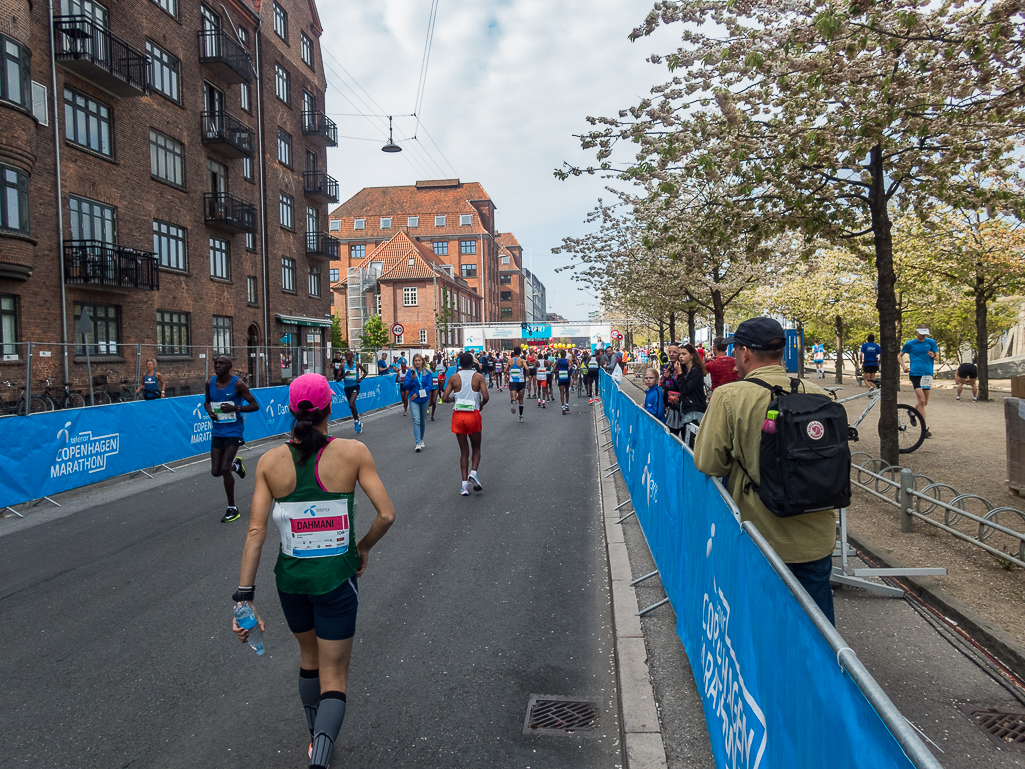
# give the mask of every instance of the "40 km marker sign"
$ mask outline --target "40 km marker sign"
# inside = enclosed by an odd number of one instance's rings
[[[404,331],[404,327],[399,323],[395,323],[391,328],[393,335],[397,337],[402,336]]]

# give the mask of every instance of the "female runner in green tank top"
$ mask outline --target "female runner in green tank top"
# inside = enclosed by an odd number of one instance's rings
[[[344,717],[348,668],[352,651],[358,595],[357,579],[366,571],[369,552],[394,522],[394,510],[368,449],[359,441],[328,438],[327,429],[333,392],[324,376],[311,373],[298,377],[289,387],[289,407],[296,420],[290,442],[268,452],[258,461],[249,527],[242,558],[239,588],[233,599],[253,601],[257,569],[272,513],[281,539],[275,571],[279,599],[286,619],[300,646],[299,690],[312,740],[309,751],[310,767],[326,769]],[[368,532],[355,542],[354,493],[357,482],[367,495],[377,512]],[[233,630],[244,643],[248,633],[233,622]],[[260,629],[265,626],[257,613]]]

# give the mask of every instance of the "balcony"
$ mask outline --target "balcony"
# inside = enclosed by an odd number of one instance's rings
[[[303,136],[308,138],[310,143],[323,147],[336,147],[338,142],[336,124],[321,111],[314,111],[310,112],[303,112]]]
[[[326,232],[308,232],[306,238],[306,253],[308,257],[330,260],[337,260],[339,257],[339,249],[340,241]]]
[[[215,146],[220,153],[233,158],[244,157],[253,157],[253,130],[226,111],[215,111],[201,113],[201,129],[202,143]]]
[[[206,224],[220,229],[233,232],[256,232],[256,209],[253,204],[226,193],[205,193],[204,198],[204,216]]]
[[[150,88],[149,58],[146,54],[134,48],[88,17],[80,15],[56,17],[54,21],[54,40],[56,61],[62,66],[116,96],[127,97],[146,95]]]
[[[159,273],[155,253],[92,240],[69,240],[64,243],[65,282],[69,284],[86,284],[98,287],[108,287],[126,289],[139,289],[155,291],[159,289]]]
[[[239,44],[222,31],[216,29],[198,31],[199,55],[199,62],[227,83],[236,83],[251,82],[253,78],[253,70],[250,54]]]
[[[307,196],[318,201],[332,203],[339,203],[339,186],[337,181],[324,172],[314,171],[306,171],[304,175],[304,191]]]

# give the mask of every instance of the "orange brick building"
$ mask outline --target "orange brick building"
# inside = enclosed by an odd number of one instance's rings
[[[499,233],[496,237],[499,247],[499,314],[499,320],[505,322],[527,322],[524,288],[524,275],[522,267],[522,248],[513,233]]]

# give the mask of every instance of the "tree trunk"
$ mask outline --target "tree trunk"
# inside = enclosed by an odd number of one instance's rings
[[[798,344],[799,348],[798,359],[798,378],[804,379],[805,375],[805,356],[804,337],[803,322],[798,319],[797,324]]]
[[[844,354],[844,324],[842,316],[838,314],[835,317],[836,345],[836,353],[835,376],[834,380],[836,384],[843,384]]]
[[[665,349],[666,345],[665,338],[665,325],[663,321],[660,316],[658,324],[658,329],[659,347],[660,351]]]
[[[976,342],[977,354],[975,360],[978,370],[979,401],[989,401],[988,380],[988,305],[985,294],[982,274],[977,274],[975,288]]]
[[[668,318],[668,327],[670,342],[671,343],[676,341],[676,312],[670,312]]]
[[[714,332],[714,336],[719,337],[724,336],[725,314],[725,308],[723,305],[721,290],[716,289],[711,290],[711,299],[713,311]]]
[[[896,278],[893,261],[892,242],[892,224],[888,216],[885,188],[886,180],[884,173],[881,146],[877,144],[871,150],[869,164],[871,176],[870,207],[877,273],[877,297],[876,306],[879,313],[881,357],[880,377],[881,389],[878,429],[881,458],[890,465],[899,465],[899,455],[897,407],[900,378],[900,367],[898,361],[899,345],[897,335],[898,316],[895,286]]]
[[[688,309],[687,312],[688,338],[691,345],[695,345],[696,333],[696,315],[698,311],[697,309]]]

